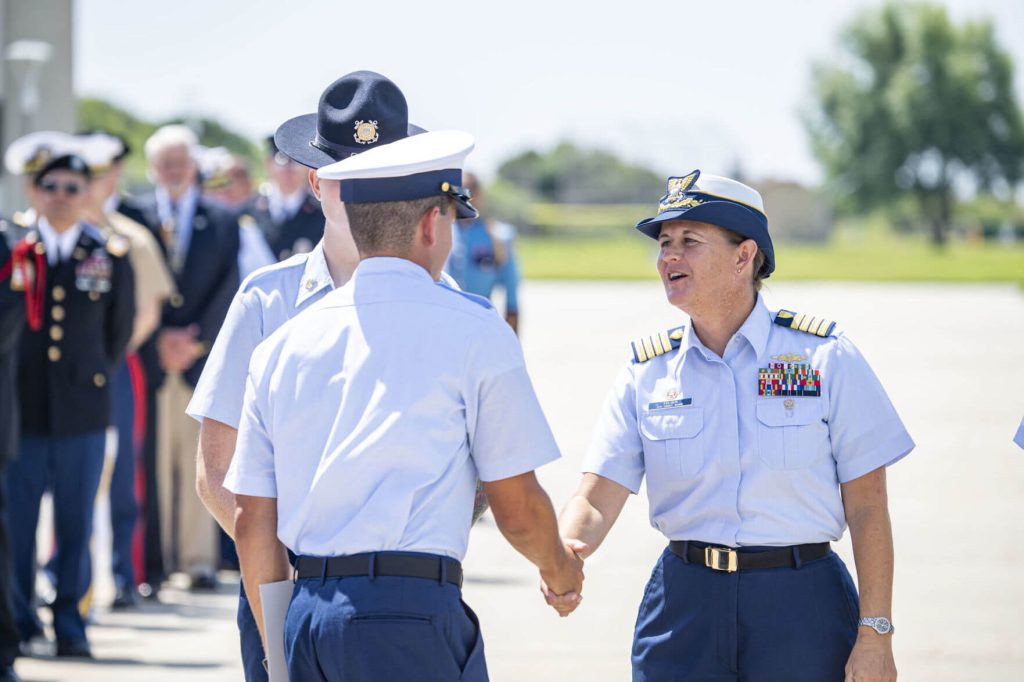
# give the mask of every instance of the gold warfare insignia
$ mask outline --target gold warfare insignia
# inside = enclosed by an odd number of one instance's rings
[[[357,143],[362,144],[370,144],[374,143],[379,139],[378,124],[376,120],[363,121],[357,120],[354,125],[355,129],[354,138]]]
[[[797,362],[802,362],[808,359],[808,357],[804,355],[787,353],[788,354],[772,355],[771,359],[778,362],[790,363]]]
[[[666,194],[659,203],[659,213],[672,209],[685,208],[700,205],[704,201],[689,195],[701,172],[697,170],[681,178],[677,177],[669,177]]]
[[[833,320],[785,310],[780,310],[773,320],[775,324],[795,330],[823,337],[831,336],[837,324]]]

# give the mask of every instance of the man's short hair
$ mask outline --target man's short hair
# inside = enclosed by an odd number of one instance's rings
[[[198,145],[198,139],[194,131],[184,125],[178,124],[170,124],[157,129],[146,141],[144,147],[144,153],[148,162],[152,163],[164,150],[174,147],[186,147],[190,155],[194,157],[195,150]]]
[[[447,214],[452,199],[439,195],[415,200],[363,203],[344,203],[353,239],[361,255],[385,253],[404,254],[411,246],[416,226],[425,213],[436,206],[443,214]]]

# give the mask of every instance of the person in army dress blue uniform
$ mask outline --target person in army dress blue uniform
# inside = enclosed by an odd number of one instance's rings
[[[293,159],[278,147],[272,135],[267,141],[269,155],[265,166],[270,180],[260,187],[258,194],[250,199],[241,209],[240,225],[251,221],[262,232],[272,252],[278,261],[283,261],[296,254],[308,253],[318,244],[323,233],[325,220],[320,201],[310,189],[308,178],[309,167]]]
[[[14,249],[9,287],[24,294],[26,324],[20,340],[18,375],[21,433],[17,458],[11,463],[6,482],[14,564],[13,596],[15,619],[23,642],[44,633],[34,605],[36,531],[42,494],[52,489],[57,546],[55,561],[56,597],[52,606],[58,656],[92,656],[78,605],[88,586],[84,571],[96,495],[104,458],[105,431],[111,420],[111,399],[108,382],[120,363],[132,333],[134,312],[134,276],[127,257],[128,243],[121,237],[106,238],[96,227],[81,222],[91,175],[87,163],[75,153],[75,140],[58,133],[36,133],[17,140],[7,151],[7,166],[31,177],[26,186],[37,218]]]
[[[5,508],[5,478],[7,461],[16,455],[18,438],[18,404],[16,383],[17,343],[24,321],[24,297],[22,293],[11,289],[10,280],[13,270],[12,247],[17,240],[15,225],[5,218],[0,218],[0,682],[21,682],[14,669],[14,662],[20,651],[20,638],[11,609],[10,591],[11,583],[11,551]]]
[[[876,376],[851,340],[830,320],[788,310],[769,311],[759,293],[761,280],[773,273],[775,258],[761,195],[737,181],[696,172],[670,179],[656,215],[636,227],[660,244],[658,268],[669,302],[690,316],[689,324],[634,341],[631,361],[616,378],[584,463],[582,485],[561,516],[563,536],[583,541],[585,555],[597,550],[627,500],[646,476],[651,522],[669,541],[647,585],[636,623],[632,657],[634,681],[719,680],[894,680],[891,613],[893,545],[886,498],[885,468],[908,454],[915,446]],[[859,598],[844,564],[828,544],[839,539],[849,525],[860,585]]]

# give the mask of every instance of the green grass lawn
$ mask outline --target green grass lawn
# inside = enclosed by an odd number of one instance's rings
[[[1016,282],[1024,287],[1024,244],[1013,245],[952,243],[944,250],[936,250],[920,237],[860,232],[840,232],[829,244],[776,243],[777,268],[772,280],[896,281],[943,282]],[[527,279],[651,279],[656,277],[655,265],[656,251],[654,242],[637,233],[607,238],[554,236],[522,237],[517,241],[520,258]]]

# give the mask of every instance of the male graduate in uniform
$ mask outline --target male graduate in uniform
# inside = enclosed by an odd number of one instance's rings
[[[188,414],[201,422],[197,468],[198,492],[207,508],[230,536],[234,536],[234,497],[222,484],[235,448],[250,357],[257,344],[290,319],[337,287],[347,282],[358,262],[358,253],[349,232],[344,208],[335,186],[325,192],[314,169],[421,131],[409,123],[406,99],[397,86],[386,77],[366,70],[345,75],[324,89],[317,111],[288,120],[277,129],[279,154],[287,154],[288,163],[273,162],[294,172],[299,168],[318,202],[315,215],[327,217],[315,247],[307,253],[295,254],[283,262],[258,271],[244,281],[231,306],[188,408]],[[268,678],[263,666],[264,651],[244,590],[240,590],[238,621],[245,674],[248,682],[262,682]],[[356,121],[376,121],[374,135],[356,136]]]
[[[32,134],[13,142],[6,155],[7,168],[27,176],[26,190],[36,211],[36,222],[14,248],[11,287],[24,293],[26,326],[20,338],[18,383],[21,418],[18,457],[11,463],[6,481],[14,565],[14,614],[22,642],[40,636],[43,631],[34,604],[36,530],[42,494],[52,489],[57,546],[55,561],[56,597],[52,605],[58,656],[92,657],[78,605],[88,586],[83,571],[90,536],[93,508],[104,460],[105,430],[111,418],[109,379],[121,361],[131,335],[134,313],[134,276],[127,257],[128,243],[121,237],[106,238],[97,228],[81,220],[87,204],[91,172],[70,136],[48,132]]]
[[[247,595],[262,626],[258,586],[292,577],[285,546],[298,554],[294,572],[297,579],[285,626],[285,648],[291,680],[487,680],[482,641],[476,617],[461,601],[462,560],[467,546],[477,476],[482,480],[498,526],[510,543],[539,568],[545,583],[554,594],[581,593],[583,563],[559,537],[551,504],[533,472],[560,455],[531,385],[516,336],[485,299],[436,285],[450,249],[453,219],[477,214],[460,187],[462,162],[473,146],[469,134],[450,131],[417,135],[385,145],[319,170],[321,192],[339,191],[361,259],[351,280],[273,333],[253,354],[236,450],[225,486],[236,494],[235,530]]]

